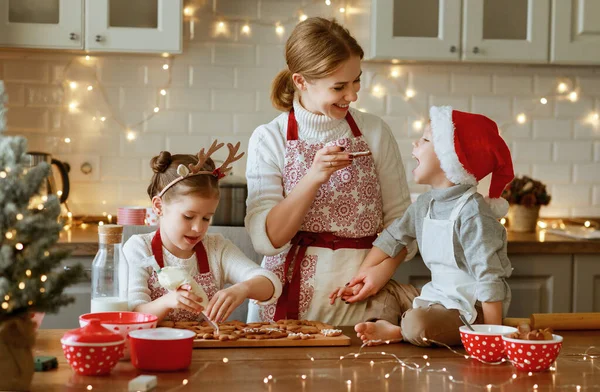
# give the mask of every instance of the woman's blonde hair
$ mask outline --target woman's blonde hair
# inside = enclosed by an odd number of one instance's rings
[[[198,157],[194,155],[180,154],[171,155],[169,151],[162,151],[159,155],[152,158],[150,164],[154,174],[147,189],[150,199],[159,194],[166,185],[180,176],[177,172],[178,165],[185,165],[187,168],[189,164],[194,165],[198,163]],[[178,196],[191,194],[198,195],[205,198],[219,198],[219,193],[218,177],[208,174],[206,175],[191,176],[174,185],[169,191],[162,195],[162,200],[168,201]],[[212,172],[215,168],[214,160],[208,158],[201,170]]]
[[[276,76],[272,84],[271,93],[271,100],[274,107],[282,111],[288,111],[292,108],[295,89],[291,76],[295,73],[301,74],[309,81],[326,77],[334,73],[343,62],[354,56],[359,56],[361,60],[364,55],[362,48],[350,34],[348,30],[337,23],[334,19],[330,20],[319,17],[312,17],[298,24],[292,32],[286,43],[285,52],[287,67]]]

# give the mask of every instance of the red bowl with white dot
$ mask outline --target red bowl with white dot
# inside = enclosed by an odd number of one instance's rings
[[[517,328],[500,325],[474,324],[472,326],[475,331],[471,331],[468,327],[462,325],[459,329],[461,340],[465,349],[469,355],[484,362],[492,363],[499,362],[505,357],[503,341],[502,340],[503,335],[517,332]]]
[[[502,337],[505,351],[509,359],[515,367],[519,370],[531,372],[538,372],[547,370],[557,358],[562,347],[563,340],[562,336],[553,334],[553,340],[527,340],[510,338],[506,335]]]
[[[157,316],[138,312],[124,312],[115,311],[113,312],[109,312],[89,313],[79,316],[79,323],[82,327],[88,324],[90,319],[99,319],[102,326],[121,335],[126,341],[126,346],[123,359],[129,359],[129,343],[127,339],[128,334],[130,331],[156,328],[158,321]]]
[[[64,355],[67,361],[73,370],[80,375],[93,376],[99,376],[109,374],[122,356],[125,345],[125,339],[117,333],[112,332],[101,325],[99,320],[93,319],[84,327],[69,331],[61,338],[61,343]]]

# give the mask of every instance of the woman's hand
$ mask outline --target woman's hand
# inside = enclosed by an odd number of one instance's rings
[[[245,285],[241,283],[239,283],[217,292],[210,301],[207,308],[206,313],[210,320],[217,322],[224,322],[230,315],[248,296],[248,291]]]
[[[342,152],[344,151],[343,147],[337,146],[329,146],[318,150],[308,173],[318,184],[322,184],[326,183],[334,172],[346,168],[352,164],[352,159],[350,154]]]
[[[347,285],[343,287],[339,287],[336,289],[329,295],[330,303],[332,305],[334,304],[336,299],[339,298],[346,302],[347,298],[349,298],[359,293],[361,289],[365,286],[360,282],[350,287]]]
[[[188,285],[184,285],[175,291],[171,291],[162,297],[164,302],[166,306],[172,309],[181,309],[197,313],[201,312],[207,304],[202,304],[202,298],[199,297],[191,292],[191,287]]]

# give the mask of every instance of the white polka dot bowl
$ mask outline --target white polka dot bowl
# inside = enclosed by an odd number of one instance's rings
[[[126,340],[126,345],[123,357],[125,360],[129,359],[129,342],[127,338],[129,332],[136,330],[156,328],[158,319],[155,315],[136,312],[124,312],[115,311],[109,312],[90,313],[84,314],[79,317],[79,323],[82,327],[89,323],[89,319],[99,319],[103,327],[119,334]]]
[[[509,338],[508,334],[502,337],[506,353],[509,359],[515,367],[519,370],[531,372],[538,372],[547,370],[559,355],[562,345],[563,340],[562,336],[553,334],[553,340],[528,340]]]
[[[462,325],[459,329],[461,340],[465,349],[470,356],[484,362],[491,363],[500,362],[505,356],[502,335],[517,332],[517,328],[499,325],[474,324],[472,326],[475,331],[471,331],[468,327]]]
[[[73,371],[80,375],[91,376],[100,376],[109,374],[122,356],[125,345],[125,339],[119,334],[113,332],[103,327],[98,319],[93,319],[84,327],[69,331],[61,338],[62,349],[66,359]]]

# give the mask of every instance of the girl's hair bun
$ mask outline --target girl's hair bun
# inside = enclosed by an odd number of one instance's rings
[[[164,173],[169,167],[173,161],[170,152],[166,151],[162,151],[159,155],[152,158],[150,164],[150,165],[154,173]]]

